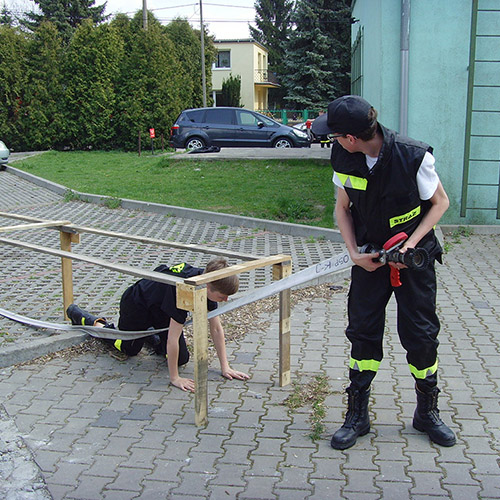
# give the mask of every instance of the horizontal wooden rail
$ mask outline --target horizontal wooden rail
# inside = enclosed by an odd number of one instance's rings
[[[95,228],[77,225],[69,223],[62,227],[62,231],[84,233],[88,233],[97,235],[113,237],[146,244],[150,244],[188,250],[196,252],[246,260],[252,260],[260,258],[255,255],[230,251],[222,249],[199,245],[176,242],[159,239],[128,234],[120,232],[107,231]],[[8,213],[0,211],[0,216],[10,218],[40,223],[47,223],[51,224],[54,222],[44,219]]]
[[[286,262],[290,262],[291,257],[286,255],[276,255],[267,257],[259,258],[249,262],[233,265],[229,267],[193,277],[187,278],[183,281],[187,284],[197,286],[209,283],[219,279],[249,271],[254,269]]]
[[[48,254],[59,257],[94,264],[111,270],[128,274],[138,277],[173,285],[184,282],[184,279],[158,272],[144,270],[139,268],[123,264],[114,263],[90,256],[83,255],[58,249],[51,248],[28,243],[22,241],[0,237],[0,243],[4,243],[10,245]]]
[[[64,226],[71,223],[68,221],[50,221],[46,222],[39,222],[26,224],[22,224],[13,226],[0,226],[0,232],[9,232],[21,230],[43,228],[55,228],[60,229],[61,226]]]

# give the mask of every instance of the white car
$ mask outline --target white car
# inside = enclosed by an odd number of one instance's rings
[[[8,162],[9,157],[10,153],[9,149],[6,146],[1,140],[0,143],[0,167],[5,166]]]

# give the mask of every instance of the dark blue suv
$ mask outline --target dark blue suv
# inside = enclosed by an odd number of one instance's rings
[[[259,113],[240,108],[226,107],[213,107],[183,110],[171,128],[170,146],[174,148],[185,148],[189,150],[212,146],[227,147],[276,147],[280,148],[303,147],[310,147],[310,140],[306,132],[281,124]]]

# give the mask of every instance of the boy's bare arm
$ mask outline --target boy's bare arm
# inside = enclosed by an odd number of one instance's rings
[[[170,381],[173,385],[184,391],[189,391],[194,392],[195,388],[194,380],[180,377],[178,369],[179,349],[179,339],[183,329],[183,325],[172,319],[170,321],[167,342],[167,362],[169,371]]]
[[[209,320],[210,332],[220,363],[222,375],[230,380],[234,378],[241,380],[249,379],[249,377],[246,373],[233,370],[228,363],[226,350],[224,330],[220,318],[217,316]]]

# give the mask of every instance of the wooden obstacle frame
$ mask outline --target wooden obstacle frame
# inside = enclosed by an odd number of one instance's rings
[[[207,284],[220,279],[271,265],[273,266],[273,279],[278,280],[291,275],[292,269],[291,257],[286,255],[278,255],[262,257],[198,245],[181,243],[76,225],[66,220],[48,220],[4,212],[0,212],[0,217],[20,220],[26,223],[8,226],[0,226],[0,234],[16,231],[45,228],[58,230],[60,234],[60,250],[17,240],[0,237],[0,243],[6,244],[59,257],[61,262],[63,305],[66,320],[66,310],[73,301],[72,261],[77,260],[100,266],[111,270],[176,286],[177,307],[192,312],[193,324],[195,398],[195,424],[200,427],[208,424],[208,347]],[[110,262],[105,260],[72,252],[72,245],[80,242],[81,233],[86,233],[128,240],[139,243],[170,247],[237,259],[245,261],[220,270],[185,279],[132,266]],[[291,380],[290,363],[290,322],[291,308],[290,304],[291,290],[287,289],[279,293],[279,386],[289,385]]]

